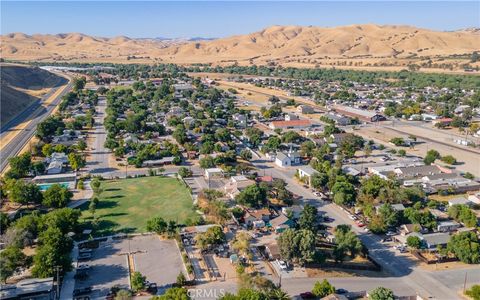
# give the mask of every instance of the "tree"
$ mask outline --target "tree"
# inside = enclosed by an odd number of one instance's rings
[[[75,77],[73,80],[73,87],[74,91],[78,91],[82,90],[85,86],[86,82],[86,77],[82,76],[83,77]]]
[[[350,257],[353,258],[360,252],[362,248],[362,244],[360,240],[355,233],[351,231],[351,227],[348,225],[338,225],[335,230],[335,239],[336,245],[334,251],[335,261],[343,261],[344,258],[347,252],[350,252]]]
[[[70,165],[74,170],[78,170],[86,165],[86,162],[84,158],[80,155],[72,152],[68,156],[68,160]]]
[[[52,227],[58,228],[62,233],[66,235],[67,233],[76,231],[81,213],[79,209],[65,208],[59,208],[61,209],[56,209],[46,214],[41,216],[38,223],[39,231],[40,232],[44,231]]]
[[[191,170],[185,167],[180,167],[178,171],[179,176],[181,176],[183,178],[191,177],[193,173],[192,172]]]
[[[447,250],[455,255],[460,260],[465,263],[472,264],[480,262],[480,243],[478,238],[475,233],[471,232],[462,232],[452,236],[450,240],[447,245]]]
[[[394,300],[395,298],[392,290],[382,287],[378,287],[368,293],[368,299],[373,300]]]
[[[306,204],[302,212],[298,221],[298,223],[301,229],[304,229],[309,230],[313,232],[316,232],[317,226],[316,221],[318,212],[316,208],[310,204]]]
[[[215,165],[215,163],[213,157],[209,156],[207,156],[205,157],[200,159],[199,162],[200,167],[203,169],[213,168]]]
[[[240,157],[242,157],[242,159],[248,161],[252,159],[252,155],[251,151],[247,149],[243,149],[240,153]]]
[[[33,183],[27,183],[20,179],[11,179],[7,180],[6,187],[8,194],[8,198],[12,201],[24,205],[30,203],[34,203],[36,204],[42,201],[43,196],[38,186]]]
[[[182,287],[173,287],[168,289],[167,289],[165,293],[163,295],[159,296],[155,296],[149,299],[152,300],[190,300],[191,298],[188,293],[187,289],[186,289]]]
[[[129,290],[121,289],[116,293],[115,298],[115,300],[128,300],[132,299],[132,295],[130,291]]]
[[[421,246],[422,241],[421,240],[418,236],[409,236],[407,239],[407,245],[412,248],[415,249],[419,249]]]
[[[451,155],[448,155],[441,157],[441,161],[442,161],[448,164],[453,165],[457,163],[457,162],[456,158]]]
[[[8,278],[18,271],[20,267],[24,266],[26,262],[26,257],[19,247],[13,246],[9,246],[3,250],[0,254],[0,279],[5,283]]]
[[[10,169],[7,174],[7,178],[14,178],[16,179],[27,176],[29,171],[30,171],[32,164],[31,159],[31,155],[28,151],[26,153],[16,156],[9,158],[9,163]]]
[[[439,152],[433,149],[432,149],[428,151],[427,154],[424,159],[424,163],[427,165],[428,165],[432,164],[435,160],[440,158],[440,156]]]
[[[65,207],[71,199],[73,197],[73,193],[66,188],[58,184],[53,184],[44,192],[43,197],[42,204],[48,207],[57,208]]]
[[[335,287],[329,283],[325,278],[323,281],[317,281],[314,286],[312,290],[312,293],[317,297],[322,298],[334,293],[335,293]]]
[[[303,264],[308,261],[312,261],[315,253],[315,234],[309,230],[300,229],[302,230],[288,229],[281,233],[277,240],[280,251],[281,258],[287,261]]]
[[[474,227],[477,223],[477,216],[467,205],[457,204],[450,207],[449,207],[448,211],[448,215],[455,220],[465,224],[465,226],[470,227]]]
[[[355,189],[355,187],[351,183],[344,181],[338,181],[333,185],[332,190],[332,192],[334,196],[334,202],[340,205],[351,205],[354,203],[356,194]]]
[[[145,288],[146,280],[146,276],[144,276],[139,272],[137,271],[133,273],[131,277],[131,286],[133,291],[136,292],[143,291]]]
[[[221,244],[226,241],[225,240],[225,234],[223,231],[222,227],[218,226],[215,226],[208,228],[205,233],[196,235],[196,240],[198,245],[201,249],[205,249],[213,245],[217,245]]]
[[[146,227],[147,231],[154,232],[158,234],[162,234],[166,232],[167,230],[167,224],[162,217],[154,217],[153,218],[147,221],[147,225]]]
[[[243,190],[237,195],[235,199],[239,204],[246,205],[250,207],[261,207],[266,203],[267,199],[267,195],[266,190],[261,187],[257,184],[254,184],[249,186]]]
[[[176,284],[178,287],[182,287],[185,286],[187,281],[185,275],[184,276],[183,272],[180,272],[177,277],[176,280]]]
[[[324,173],[317,173],[317,172],[312,175],[310,180],[311,182],[312,187],[314,187],[315,189],[324,190],[328,182],[328,175]]]
[[[55,275],[55,268],[59,265],[62,273],[67,272],[71,269],[72,266],[70,254],[73,246],[71,239],[63,233],[58,227],[52,226],[42,233],[39,238],[39,243],[40,245],[37,249],[36,255],[34,257],[34,266],[32,270],[32,275],[39,278],[43,278],[50,277]]]
[[[480,285],[478,284],[474,284],[469,290],[465,291],[465,294],[470,297],[474,300],[480,300]]]

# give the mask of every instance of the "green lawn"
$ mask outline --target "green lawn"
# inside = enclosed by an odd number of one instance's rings
[[[194,211],[192,199],[189,192],[185,186],[175,178],[161,177],[142,177],[137,178],[102,181],[101,187],[103,191],[99,198],[100,201],[95,212],[95,216],[99,218],[96,226],[91,225],[92,215],[88,210],[89,202],[80,207],[82,210],[82,219],[85,228],[93,228],[95,236],[107,235],[122,232],[128,233],[135,232],[142,232],[146,231],[146,224],[147,220],[155,216],[160,216],[166,220],[173,220],[179,223],[183,223],[188,219],[195,220],[200,216]]]

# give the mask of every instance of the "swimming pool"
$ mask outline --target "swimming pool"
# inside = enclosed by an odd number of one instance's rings
[[[45,191],[53,185],[56,184],[58,184],[63,187],[68,188],[69,188],[69,183],[67,182],[62,182],[58,183],[51,183],[37,184],[37,186],[41,189],[39,190],[43,192]]]

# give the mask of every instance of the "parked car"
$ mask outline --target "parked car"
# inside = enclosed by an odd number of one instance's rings
[[[286,262],[281,260],[277,260],[278,264],[282,270],[287,270],[288,268],[287,264]]]
[[[302,292],[304,293],[300,293],[300,297],[303,299],[312,299],[316,298],[314,294],[311,292]]]
[[[394,240],[390,237],[385,237],[387,238],[384,238],[380,241],[385,242],[390,242]]]
[[[348,293],[348,290],[340,288],[341,289],[336,289],[336,294],[344,294]]]
[[[388,236],[392,236],[396,235],[396,233],[392,231],[389,231],[385,234]]]
[[[92,254],[88,253],[80,253],[78,257],[79,262],[80,261],[83,260],[87,260],[91,258],[92,256]]]
[[[77,296],[88,294],[92,292],[92,287],[87,287],[83,288],[76,289],[73,291],[73,295],[74,297]]]
[[[357,226],[362,227],[366,226],[365,225],[362,221],[357,221],[355,222]]]
[[[80,270],[86,270],[90,269],[90,265],[86,264],[81,264],[83,265],[80,265],[75,269]]]

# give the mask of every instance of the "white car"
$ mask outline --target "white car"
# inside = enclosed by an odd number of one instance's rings
[[[287,270],[288,267],[287,266],[286,262],[281,260],[277,260],[279,267],[283,270]]]
[[[389,231],[385,234],[388,236],[392,236],[396,235],[396,233],[392,231]]]

